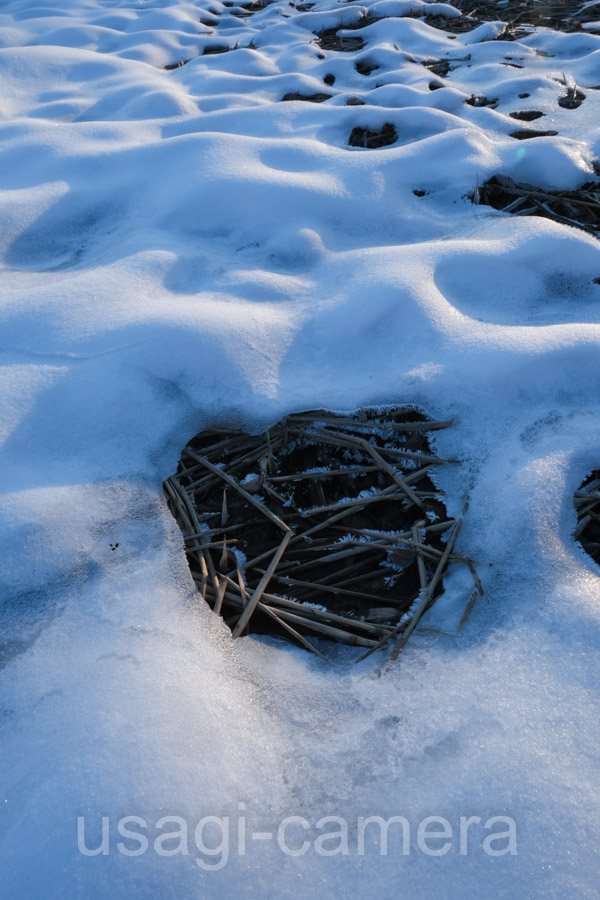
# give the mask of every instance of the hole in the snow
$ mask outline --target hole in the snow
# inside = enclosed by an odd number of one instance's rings
[[[300,101],[318,103],[324,102],[326,100],[331,99],[332,94],[322,93],[317,93],[309,95],[305,95],[298,93],[286,93],[281,99],[282,102],[289,101]]]
[[[242,4],[241,8],[255,12],[263,9],[270,5],[274,0],[254,0],[254,2],[250,2],[246,4]]]
[[[586,98],[586,95],[577,88],[575,84],[567,87],[565,95],[559,98],[557,102],[562,108],[569,109],[575,109],[579,107]]]
[[[267,2],[261,2],[242,4],[238,7],[230,10],[230,14],[239,17],[248,17],[270,5],[273,0],[267,0]]]
[[[183,531],[188,562],[200,594],[231,628],[234,637],[250,633],[276,633],[321,654],[313,639],[325,638],[371,650],[390,641],[394,645],[407,639],[421,616],[442,592],[442,579],[448,564],[468,566],[476,586],[482,589],[472,562],[455,553],[454,544],[461,522],[448,518],[441,494],[431,477],[438,466],[450,462],[434,455],[427,439],[430,431],[448,427],[452,421],[432,422],[412,409],[392,408],[363,410],[347,417],[320,410],[289,416],[259,436],[237,430],[209,429],[195,436],[183,450],[177,473],[164,483],[170,509]],[[476,596],[469,597],[468,611]]]
[[[232,48],[226,45],[207,45],[203,51],[203,55],[214,55],[229,52]]]
[[[427,59],[422,62],[423,66],[429,69],[432,73],[441,77],[446,77],[450,71],[454,70],[457,66],[451,66],[449,60]]]
[[[537,110],[524,110],[522,111],[516,111],[509,113],[509,116],[514,119],[522,121],[533,121],[546,115],[541,111]]]
[[[335,76],[332,74],[326,74],[323,79],[324,83],[329,86],[332,86],[335,82]]]
[[[484,95],[478,94],[472,94],[465,102],[469,105],[477,108],[482,107],[490,107],[494,108],[498,103],[498,98],[494,98],[490,99]]]
[[[471,31],[481,23],[479,19],[469,16],[461,16],[453,18],[440,15],[427,15],[422,18],[426,23],[432,27],[447,33],[461,34]],[[416,13],[415,17],[421,18],[422,14],[422,9]]]
[[[358,60],[355,64],[355,68],[358,73],[364,76],[368,76],[375,70],[379,69],[379,65],[373,62],[366,59],[361,59],[363,60]]]
[[[169,71],[175,70],[182,67],[192,60],[180,60],[175,63],[164,66],[162,70]]]
[[[496,209],[522,216],[535,215],[580,228],[596,236],[600,234],[600,182],[587,182],[578,189],[570,191],[547,191],[526,183],[517,183],[507,176],[499,176],[493,177],[477,188],[471,198],[474,202],[491,206]]]
[[[338,34],[337,29],[330,29],[315,33],[321,48],[325,50],[331,50],[345,52],[349,52],[361,50],[364,46],[365,42],[360,36]]]
[[[521,129],[510,133],[509,137],[519,140],[526,140],[541,137],[555,136],[559,133],[555,130],[549,130],[543,131],[532,129]]]
[[[581,32],[583,26],[594,33],[593,25],[599,19],[595,3],[575,3],[568,0],[544,0],[544,2],[521,2],[521,0],[502,0],[498,3],[492,2],[481,3],[476,0],[456,0],[455,6],[465,15],[470,15],[481,20],[496,21],[500,18],[505,24],[505,28],[494,40],[518,40],[532,33],[532,26],[540,26],[563,32]],[[554,56],[551,52],[536,50],[537,54],[544,57]]]
[[[596,563],[600,564],[600,470],[595,470],[585,479],[574,495],[574,503],[577,511],[578,523],[573,537],[580,542],[583,548],[592,558]]]
[[[359,147],[365,149],[375,149],[394,144],[398,140],[398,135],[394,126],[390,123],[386,123],[382,127],[380,131],[373,131],[365,128],[355,127],[350,134],[348,141],[348,146]]]

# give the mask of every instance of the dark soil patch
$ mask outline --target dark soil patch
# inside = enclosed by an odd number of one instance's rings
[[[471,97],[466,100],[466,104],[477,108],[486,107],[495,108],[498,103],[498,98],[494,98],[490,99],[484,95],[480,95],[472,94]]]
[[[583,548],[592,558],[596,563],[600,564],[600,470],[594,470],[574,494],[574,503],[577,511],[578,523],[573,537],[580,542]]]
[[[355,64],[355,68],[358,73],[362,75],[367,76],[380,68],[376,63],[366,59],[360,59]]]
[[[428,59],[423,61],[421,64],[435,74],[445,78],[452,69],[449,62],[445,60]]]
[[[575,109],[579,107],[586,98],[586,95],[575,86],[572,86],[567,88],[565,95],[559,98],[557,102],[562,108],[571,109]]]
[[[543,112],[536,110],[527,110],[525,111],[516,111],[509,113],[509,116],[514,119],[521,121],[532,121],[542,117],[545,115]]]
[[[385,123],[380,131],[372,131],[368,129],[357,127],[353,129],[348,140],[348,145],[368,149],[374,149],[394,144],[398,140],[398,135],[394,126],[390,123]]]
[[[288,101],[302,101],[316,103],[320,103],[326,100],[331,99],[332,95],[325,93],[317,93],[310,95],[304,95],[297,93],[288,93],[281,98],[281,102]]]
[[[481,19],[470,16],[451,17],[435,16],[425,16],[423,20],[427,24],[436,29],[452,34],[461,34],[469,32],[481,24]],[[422,17],[415,14],[418,19]]]
[[[167,71],[171,71],[182,67],[192,60],[179,60],[178,62],[164,66],[163,70]]]
[[[213,55],[220,54],[228,52],[233,49],[226,45],[207,45],[203,51],[203,55]]]
[[[275,0],[255,0],[255,2],[251,2],[246,4],[241,4],[241,8],[248,11],[252,12],[256,12],[261,10],[265,8],[270,5]]]
[[[468,54],[464,57],[458,58],[436,59],[427,59],[422,61],[422,65],[430,70],[432,73],[441,77],[446,77],[448,73],[455,70],[459,66],[450,64],[453,63],[467,62],[471,59],[471,55]]]
[[[543,131],[531,129],[521,129],[510,133],[509,137],[519,140],[526,140],[541,137],[554,136],[559,133],[555,130],[551,130]]]

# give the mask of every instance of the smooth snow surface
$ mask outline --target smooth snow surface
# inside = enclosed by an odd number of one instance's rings
[[[600,582],[598,568],[574,541],[573,492],[600,457],[600,243],[578,230],[537,218],[513,218],[467,200],[477,184],[498,173],[545,188],[574,188],[592,178],[600,141],[600,36],[539,30],[519,42],[496,41],[496,22],[454,37],[419,20],[429,4],[396,0],[345,4],[322,0],[302,13],[281,0],[245,19],[218,1],[14,0],[0,7],[1,497],[0,894],[8,898],[452,898],[594,898],[598,895]],[[195,593],[177,529],[160,490],[187,440],[210,422],[260,429],[292,411],[324,406],[341,411],[383,402],[410,403],[457,424],[437,437],[438,451],[464,461],[439,473],[452,515],[470,501],[458,547],[479,560],[485,589],[460,637],[416,633],[396,665],[386,671],[384,654],[354,666],[355,651],[338,647],[331,667],[286,644],[266,639],[232,639]],[[285,855],[273,841],[249,839],[245,857],[232,846],[227,864],[214,872],[200,869],[192,829],[204,815],[239,817],[241,803],[251,831],[274,831],[285,816],[343,816],[350,824],[349,855]],[[151,842],[161,816],[182,816],[190,824],[190,855],[122,855],[115,823],[125,814],[145,818]],[[356,854],[356,818],[403,815],[411,824],[411,853],[391,834],[387,857],[373,839]],[[321,51],[313,32],[353,24],[367,13],[394,17],[346,33],[366,42],[358,52]],[[489,816],[511,816],[517,824],[518,854],[491,857],[481,849]],[[417,826],[430,814],[447,818],[456,835],[447,854],[429,857],[417,847]],[[378,129],[388,122],[398,131],[395,145],[368,151],[346,146],[353,127]],[[436,626],[454,628],[471,587],[454,578],[437,613]],[[77,816],[86,817],[88,845],[99,844],[101,815],[110,817],[110,854],[86,857],[77,850]],[[460,855],[459,816],[481,816],[467,853]],[[576,111],[558,106],[567,79],[587,95]],[[556,136],[518,142],[508,135],[522,126],[558,131]],[[446,79],[432,74],[422,60],[456,59]],[[280,101],[286,93],[332,95],[323,103]],[[499,99],[495,109],[465,103],[473,93]],[[532,108],[546,115],[530,124],[507,114]],[[354,66],[360,59],[378,67],[365,77]],[[231,52],[201,55],[219,44]]]

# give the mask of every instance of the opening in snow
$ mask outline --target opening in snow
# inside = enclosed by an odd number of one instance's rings
[[[579,489],[575,492],[574,501],[578,517],[578,524],[574,534],[575,539],[579,540],[583,548],[592,558],[595,562],[600,564],[600,470],[594,470],[583,482]]]
[[[541,111],[537,110],[519,110],[509,113],[509,117],[522,121],[533,121],[546,115]]]
[[[232,429],[208,429],[199,434],[184,448],[176,474],[164,483],[170,509],[183,531],[188,562],[200,594],[225,621],[235,637],[252,632],[274,633],[294,640],[321,656],[315,636],[371,649],[406,640],[422,615],[442,591],[442,579],[448,563],[468,565],[477,586],[479,582],[472,562],[452,552],[461,522],[448,518],[442,497],[432,478],[437,467],[457,461],[438,458],[429,445],[428,432],[450,426],[451,422],[431,422],[415,410],[396,408],[368,409],[346,417],[321,410],[291,415],[259,436]]]
[[[348,141],[349,146],[360,147],[364,149],[374,149],[394,144],[397,141],[398,137],[395,127],[390,123],[386,123],[382,127],[380,131],[373,131],[365,128],[355,127],[350,134]]]
[[[359,36],[351,36],[338,34],[338,30],[334,28],[315,33],[321,49],[345,52],[349,52],[361,50],[364,46],[364,40]]]
[[[548,137],[557,135],[558,131],[552,129],[548,130],[530,129],[524,128],[522,129],[518,129],[509,133],[509,136],[517,140],[528,140],[540,137]]]
[[[302,94],[297,92],[292,92],[290,93],[286,93],[281,99],[282,101],[299,101],[319,103],[323,102],[326,100],[331,99],[332,95],[327,93]]]
[[[379,65],[367,59],[360,59],[355,64],[355,68],[358,73],[365,76],[370,75],[374,71],[379,70]]]
[[[488,98],[487,96],[479,94],[472,94],[469,98],[465,100],[465,104],[478,108],[486,107],[495,108],[499,102],[499,98]],[[512,117],[521,118],[527,114],[509,113]],[[532,118],[536,118],[535,114]]]
[[[453,5],[463,14],[460,19],[450,19],[451,24],[457,21],[459,25],[468,19],[476,24],[480,24],[485,21],[502,21],[505,27],[492,39],[504,41],[516,41],[531,34],[531,26],[544,27],[568,33],[577,32],[585,28],[586,32],[598,33],[598,29],[594,26],[599,20],[595,2],[581,3],[568,0],[545,0],[541,2],[517,0],[501,0],[497,3],[481,3],[477,0],[455,0]],[[440,27],[448,31],[447,20],[441,17],[442,21]]]
[[[496,175],[477,188],[471,198],[474,203],[490,205],[495,209],[521,216],[540,216],[559,222],[577,227],[593,235],[600,235],[600,181],[587,182],[577,189],[561,191],[543,190],[531,184],[514,182],[509,176]]]

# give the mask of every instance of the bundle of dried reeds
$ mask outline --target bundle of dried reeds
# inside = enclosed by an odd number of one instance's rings
[[[600,183],[590,182],[576,190],[564,191],[545,191],[528,184],[517,183],[507,176],[495,176],[476,189],[472,199],[477,203],[486,204],[500,210],[521,216],[537,215],[580,228],[594,235],[598,235],[600,231]]]
[[[393,641],[396,656],[426,609],[436,600],[447,565],[467,565],[479,592],[482,588],[472,561],[456,553],[454,545],[462,521],[448,518],[439,492],[430,477],[437,466],[457,461],[440,459],[430,451],[427,433],[450,426],[450,421],[432,422],[411,410],[391,408],[341,416],[322,411],[292,415],[257,437],[237,430],[209,429],[196,436],[184,449],[177,473],[164,483],[169,505],[183,532],[191,571],[201,594],[232,629],[233,638],[254,631],[272,630],[292,638],[319,656],[324,655],[309,637],[318,636],[372,650]]]
[[[600,470],[594,470],[575,493],[574,500],[578,518],[578,524],[574,534],[575,539],[579,540],[582,546],[595,562],[600,563]]]

